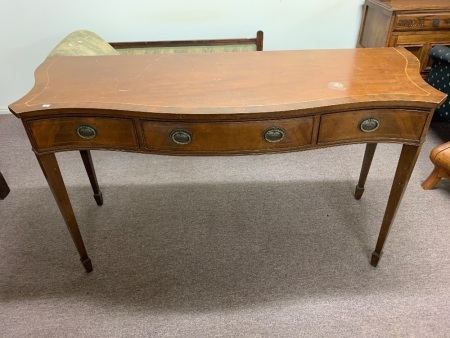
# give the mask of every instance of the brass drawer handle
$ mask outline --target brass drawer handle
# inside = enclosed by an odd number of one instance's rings
[[[380,125],[380,121],[375,118],[369,118],[362,120],[359,125],[359,129],[364,132],[372,132],[378,129]]]
[[[96,137],[97,133],[96,129],[93,126],[89,125],[81,125],[77,127],[76,131],[78,135],[79,136],[84,139],[92,139]]]
[[[176,144],[186,145],[192,142],[192,136],[190,132],[185,130],[174,130],[171,134],[170,136],[173,142],[178,143]]]
[[[279,142],[283,139],[285,135],[285,131],[282,128],[278,127],[271,127],[263,132],[263,137],[265,141],[272,143]]]

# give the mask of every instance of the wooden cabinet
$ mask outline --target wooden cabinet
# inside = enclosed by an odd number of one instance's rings
[[[446,45],[450,46],[450,0],[394,0],[388,1],[370,0],[366,0],[364,6],[360,31],[358,39],[358,47],[363,47],[367,48],[376,47],[392,47],[401,46],[406,48],[420,60],[421,64],[421,72],[422,76],[426,77],[431,67],[431,62],[428,57],[429,50],[435,45]]]

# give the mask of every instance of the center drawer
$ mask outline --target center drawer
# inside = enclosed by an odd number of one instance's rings
[[[152,121],[141,121],[146,148],[157,152],[176,153],[192,153],[205,154],[267,152],[278,150],[292,150],[311,143],[314,117],[309,117],[258,121],[208,122],[197,122],[187,123]]]

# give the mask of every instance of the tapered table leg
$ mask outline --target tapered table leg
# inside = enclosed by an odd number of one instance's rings
[[[372,253],[371,264],[376,267],[381,257],[383,247],[403,196],[410,178],[417,159],[420,152],[421,146],[403,145],[396,171],[390,194],[380,230],[378,240],[374,252]]]
[[[103,205],[103,199],[102,192],[100,191],[95,171],[90,151],[86,150],[81,150],[80,153],[87,173],[94,193],[94,198],[96,202],[99,206]]]
[[[362,195],[364,191],[364,187],[370,168],[375,152],[377,145],[376,143],[367,143],[363,161],[359,180],[357,186],[356,186],[354,195],[357,200],[361,199]]]
[[[70,201],[58,164],[54,153],[41,155],[36,155],[37,158],[51,190],[70,233],[74,243],[80,256],[80,259],[87,273],[93,270],[90,258],[88,256],[78,226]]]

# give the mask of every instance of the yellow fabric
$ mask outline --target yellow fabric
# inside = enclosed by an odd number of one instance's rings
[[[187,53],[199,53],[222,52],[235,52],[256,51],[256,45],[252,44],[240,44],[236,45],[225,45],[203,46],[185,46],[175,47],[171,46],[165,47],[154,47],[132,48],[118,49],[117,51],[121,54],[129,55],[150,54],[164,54]]]
[[[52,50],[48,56],[84,56],[107,55],[119,55],[119,53],[109,44],[95,33],[85,30],[78,30],[68,35]]]

